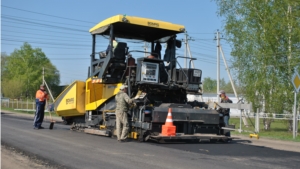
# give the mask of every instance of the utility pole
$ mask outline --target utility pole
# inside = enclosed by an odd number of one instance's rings
[[[42,82],[43,86],[45,84],[44,73],[44,68],[43,66],[43,71],[42,76],[43,74],[42,78],[43,76],[43,84]]]
[[[184,67],[187,68],[188,68],[187,63],[188,65],[188,59],[187,61],[188,53],[191,59],[192,57],[188,41],[190,40],[194,40],[192,38],[188,36],[187,31],[185,31],[185,39],[182,39],[182,41],[183,41],[185,45],[184,56],[185,57],[184,60]],[[194,69],[194,63],[192,60],[192,66]]]
[[[148,56],[147,55],[147,49],[148,45],[146,41],[144,44],[144,57]]]
[[[236,91],[233,80],[232,81],[232,76],[231,76],[229,68],[227,64],[227,61],[226,61],[221,45],[220,47],[220,51],[222,55],[223,60],[225,65],[225,69],[226,69],[231,83],[233,91],[234,91],[235,96],[239,101],[239,98]]]
[[[47,88],[51,98],[54,103],[54,98],[48,85],[45,80],[44,83],[45,84]]]
[[[185,33],[185,37],[184,41],[185,45],[185,55],[183,56],[185,56],[184,60],[185,58],[184,65],[185,63],[185,68],[187,68],[187,57],[186,59],[187,55],[187,41],[188,35],[186,30]]]
[[[227,64],[227,62],[225,58],[224,53],[222,49],[222,47],[223,46],[219,45],[219,49],[222,55],[223,60],[225,65],[225,68],[227,71],[231,84],[233,90],[236,98],[237,98],[238,101],[240,101],[240,100],[237,94],[234,83],[232,79],[232,78],[229,68]],[[244,110],[242,111],[241,109],[240,124],[241,127],[241,121],[242,119],[245,126],[249,126],[248,123],[248,122],[245,116],[244,111]]]
[[[220,51],[219,53],[220,49],[220,43],[219,30],[217,30],[217,31],[216,35],[217,34],[216,38],[217,42],[217,101],[220,102],[220,98],[218,94],[218,93],[220,90],[220,85],[219,87],[220,83]]]
[[[192,58],[192,56],[190,48],[189,43],[187,43],[187,48],[190,58]],[[195,68],[194,63],[193,59],[192,61],[191,59],[192,67],[193,68]],[[194,39],[189,39],[192,40]]]
[[[46,89],[47,88],[51,98],[54,103],[54,98],[48,85],[45,80],[44,73],[45,75],[45,71],[43,66],[43,83],[41,84],[46,85]]]

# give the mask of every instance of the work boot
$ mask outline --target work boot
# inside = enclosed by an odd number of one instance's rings
[[[121,143],[128,142],[128,140],[126,139],[124,139],[119,141],[123,142]]]

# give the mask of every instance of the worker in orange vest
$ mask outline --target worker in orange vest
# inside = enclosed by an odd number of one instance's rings
[[[44,127],[42,127],[42,123],[44,118],[44,113],[46,102],[46,100],[50,99],[48,97],[47,91],[46,93],[44,84],[41,84],[39,90],[37,90],[36,95],[36,110],[34,120],[34,129],[38,130],[39,129],[44,129]]]

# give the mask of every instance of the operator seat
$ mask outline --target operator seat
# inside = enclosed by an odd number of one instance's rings
[[[113,51],[113,56],[112,56],[114,60],[119,60],[119,61],[123,60],[125,62],[126,55],[128,50],[127,43],[123,42],[118,42],[117,46],[116,47]]]
[[[115,78],[120,79],[123,74],[126,67],[125,61],[126,57],[126,55],[128,51],[127,43],[123,42],[118,42],[117,46],[116,47],[113,52],[113,54],[111,58],[111,64],[109,70],[110,73],[112,78]]]

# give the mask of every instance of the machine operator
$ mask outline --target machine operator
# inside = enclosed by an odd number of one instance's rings
[[[127,94],[127,85],[123,85],[120,87],[120,91],[117,94],[115,98],[116,102],[116,123],[117,137],[118,141],[122,142],[126,142],[127,140],[128,132],[129,128],[128,117],[128,111],[131,104],[134,104],[133,100],[137,98],[136,97],[132,99],[131,100]]]

